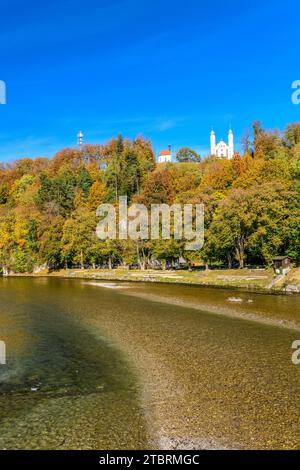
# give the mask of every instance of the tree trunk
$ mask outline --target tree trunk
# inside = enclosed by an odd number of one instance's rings
[[[109,264],[109,268],[111,271],[112,267],[112,257],[110,253],[109,255],[108,264]]]
[[[142,246],[142,270],[146,270],[147,268],[147,262],[146,258],[143,243]]]
[[[242,237],[239,237],[237,243],[237,249],[236,247],[237,252],[237,256],[239,263],[240,270],[241,269],[245,268],[244,267],[245,252],[244,247],[244,243]]]
[[[227,254],[228,265],[228,269],[232,269],[232,258],[231,254]]]
[[[140,266],[142,271],[145,271],[146,269],[146,264],[145,260],[141,260],[143,261],[140,261]]]
[[[84,263],[83,252],[81,249],[80,255],[81,269],[84,269]]]

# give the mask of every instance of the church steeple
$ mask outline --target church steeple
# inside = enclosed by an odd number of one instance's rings
[[[234,138],[232,129],[230,129],[228,135],[228,158],[232,158],[234,154]]]
[[[211,155],[216,155],[216,138],[214,130],[212,128],[210,136],[210,141]]]

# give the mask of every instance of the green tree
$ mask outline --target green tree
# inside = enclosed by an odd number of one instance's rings
[[[70,218],[65,221],[63,229],[62,243],[62,247],[61,251],[62,255],[62,259],[66,265],[72,264],[79,265],[83,269],[85,265],[90,262],[89,256],[91,247],[96,241],[96,218],[95,214],[90,212],[85,208],[79,208]]]
[[[201,158],[199,154],[195,151],[187,147],[182,147],[184,148],[179,149],[176,155],[176,158],[178,162],[200,162],[201,160]]]
[[[90,174],[86,168],[87,167],[83,166],[79,174],[78,181],[78,187],[82,190],[85,197],[87,198],[89,194],[90,189],[93,183],[93,180]]]

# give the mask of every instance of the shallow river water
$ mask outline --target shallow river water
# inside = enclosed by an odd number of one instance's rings
[[[300,338],[300,297],[272,296],[257,294],[242,294],[225,290],[173,285],[116,283],[46,278],[1,278],[0,283],[0,339],[6,343],[7,365],[0,365],[0,449],[30,448],[54,449],[195,448],[300,448],[300,366],[292,364],[292,342]]]

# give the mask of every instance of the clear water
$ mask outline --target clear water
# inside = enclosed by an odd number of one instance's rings
[[[299,324],[300,297],[255,295],[243,294],[220,290],[170,285],[102,283],[102,287],[78,280],[13,278],[0,280],[0,339],[7,343],[7,366],[0,366],[0,449],[28,448],[89,449],[113,448],[117,449],[154,447],[205,448],[223,447],[244,448],[300,448],[299,420],[300,414],[300,367],[291,363],[291,343],[300,337],[299,331],[226,316],[230,312],[236,315],[250,314],[258,318]],[[242,303],[229,304],[227,299],[232,296],[244,298]]]
[[[88,330],[68,313],[68,302],[56,302],[56,292],[64,289],[58,284],[46,287],[43,281],[32,281],[24,279],[9,280],[1,279],[0,284],[0,339],[6,341],[7,357],[7,365],[0,365],[0,449],[37,448],[80,448],[139,448],[147,444],[144,418],[139,405],[136,381],[122,355],[104,338]]]

